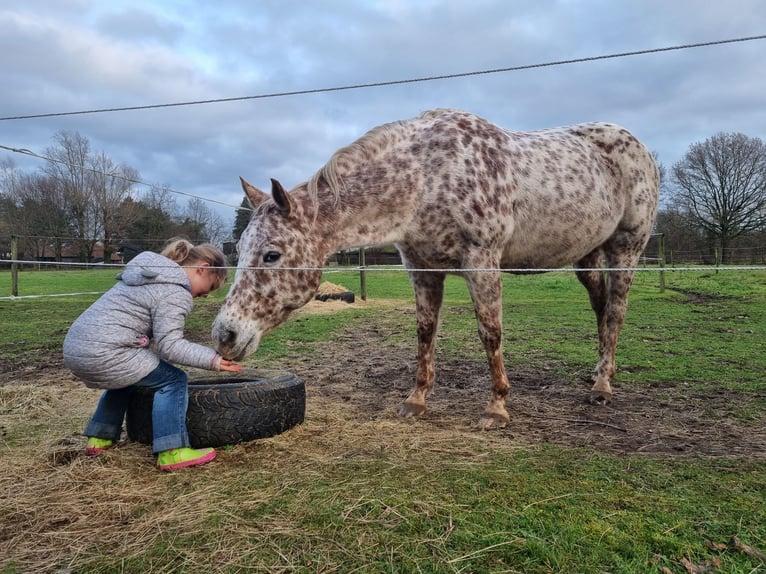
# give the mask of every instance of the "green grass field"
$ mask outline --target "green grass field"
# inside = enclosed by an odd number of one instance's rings
[[[618,454],[551,444],[521,445],[493,433],[391,417],[361,421],[344,406],[310,395],[306,423],[278,437],[223,449],[216,463],[186,472],[160,474],[143,446],[130,444],[93,461],[65,449],[82,447],[77,436],[99,395],[64,377],[59,387],[16,383],[14,373],[37,368],[42,375],[57,359],[67,326],[96,296],[80,296],[0,300],[0,362],[0,430],[4,460],[0,486],[0,572],[338,572],[379,573],[441,572],[598,573],[766,572],[766,456],[653,456],[636,452]],[[647,389],[682,386],[692,393],[727,393],[738,399],[726,415],[746,429],[762,429],[766,418],[766,271],[668,272],[663,293],[656,272],[638,272],[618,350],[619,382],[624,388]],[[504,278],[505,359],[530,370],[545,369],[566,376],[591,369],[595,361],[595,322],[584,292],[571,273]],[[411,304],[413,294],[404,272],[368,272],[368,306],[291,319],[268,336],[254,358],[260,367],[284,368],[298,357],[317,357],[332,338],[357,324],[385,326],[393,333],[390,343],[415,346],[415,316],[374,305],[377,299]],[[464,282],[451,276],[447,285],[438,349],[456,360],[476,361],[484,358]],[[114,270],[22,272],[20,296],[101,291],[113,284]],[[188,325],[189,336],[204,341],[223,294],[197,301]],[[360,293],[358,272],[327,273],[326,279]],[[10,294],[10,275],[0,272],[0,297]]]

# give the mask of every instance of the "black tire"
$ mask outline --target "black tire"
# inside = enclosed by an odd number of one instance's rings
[[[305,383],[290,372],[269,378],[233,376],[224,377],[218,376],[190,378],[188,390],[189,398],[186,421],[190,441],[192,448],[219,447],[277,435],[303,422],[305,414]],[[126,431],[129,439],[147,444],[152,444],[152,408],[154,391],[137,387],[131,397],[126,414]]]
[[[355,299],[355,295],[353,291],[344,291],[346,292],[327,294],[319,294],[315,295],[315,299],[323,302],[329,300],[340,300],[344,301],[348,303],[354,303]]]

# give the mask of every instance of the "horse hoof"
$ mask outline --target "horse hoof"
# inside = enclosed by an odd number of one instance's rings
[[[479,427],[483,430],[490,430],[494,428],[505,428],[509,422],[509,418],[496,414],[484,414],[480,420]]]
[[[604,406],[608,405],[611,401],[612,396],[611,393],[607,393],[602,391],[591,391],[589,398],[589,403],[593,405]]]
[[[421,405],[409,403],[404,403],[401,407],[398,413],[399,417],[410,418],[420,416],[425,413],[426,409],[425,405]]]

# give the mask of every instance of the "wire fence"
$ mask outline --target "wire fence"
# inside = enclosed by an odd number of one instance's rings
[[[501,267],[481,268],[456,267],[452,268],[408,268],[403,265],[397,251],[390,245],[388,249],[377,246],[342,250],[334,255],[334,265],[329,258],[323,267],[303,266],[265,266],[229,265],[212,268],[219,269],[274,273],[295,272],[319,272],[326,274],[347,272],[360,274],[361,298],[367,300],[366,285],[367,273],[395,272],[404,273],[419,272],[464,275],[474,273],[506,273],[523,275],[549,273],[576,273],[584,270],[573,266],[554,268],[505,268]],[[666,287],[666,272],[743,271],[766,271],[766,264],[744,265],[722,265],[718,256],[714,258],[715,266],[705,261],[696,265],[682,265],[669,264],[666,258],[665,234],[653,233],[637,267],[599,267],[598,270],[605,273],[630,271],[643,273],[650,272],[657,273],[659,290],[663,292]],[[28,259],[19,258],[13,248],[10,258],[0,252],[0,269],[6,267],[11,269],[11,282],[8,295],[3,295],[0,287],[0,300],[33,299],[102,294],[95,291],[80,291],[53,294],[31,293],[20,294],[18,284],[19,271],[24,269],[41,270],[45,268],[57,270],[123,269],[128,263],[103,261],[93,262]],[[369,265],[366,254],[368,250],[380,257],[370,257]]]
[[[382,273],[387,272],[402,273],[419,272],[463,275],[473,273],[504,273],[522,275],[550,273],[571,274],[588,270],[574,267],[541,268],[409,268],[401,265],[332,265],[320,267],[265,267],[241,265],[237,266],[207,267],[211,269],[227,269],[233,271],[262,271],[271,273],[308,271],[326,274],[349,273],[360,273],[363,278],[368,273]],[[669,272],[749,272],[766,271],[766,265],[709,265],[669,266],[660,258],[645,257],[639,267],[601,267],[597,270],[605,273],[631,271],[637,273],[657,273],[661,292],[665,287],[665,274]],[[41,270],[46,267],[61,271],[71,270],[108,269],[121,270],[128,264],[109,264],[105,263],[91,264],[76,262],[59,262],[26,260],[0,259],[0,268],[4,265],[17,265],[26,266],[31,270]],[[11,282],[16,288],[6,296],[0,295],[0,300],[42,299],[46,298],[103,294],[103,291],[80,291],[68,293],[40,294],[29,293],[19,295],[16,280]]]

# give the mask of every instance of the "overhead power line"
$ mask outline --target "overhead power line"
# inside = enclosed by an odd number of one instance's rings
[[[766,39],[766,35],[754,36],[641,50],[595,56],[484,70],[407,79],[356,84],[343,86],[287,91],[255,95],[168,103],[62,112],[0,117],[0,121],[18,120],[124,111],[131,111],[240,101],[322,93],[407,84],[517,71],[626,57],[743,42]]]

